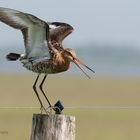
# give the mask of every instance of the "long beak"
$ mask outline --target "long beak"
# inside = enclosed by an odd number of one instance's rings
[[[94,73],[96,72],[94,71],[82,62],[77,58],[74,58],[73,61],[77,66],[80,70],[81,68],[81,70],[90,80],[90,76],[80,67],[80,64],[87,68],[89,70],[93,72]]]

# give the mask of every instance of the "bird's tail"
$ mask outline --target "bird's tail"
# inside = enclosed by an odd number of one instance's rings
[[[16,53],[8,53],[10,54],[6,55],[7,60],[11,61],[15,61],[19,59],[21,55]]]

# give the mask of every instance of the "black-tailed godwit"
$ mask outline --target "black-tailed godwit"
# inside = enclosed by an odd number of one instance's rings
[[[41,106],[41,110],[45,110],[46,111],[36,89],[36,85],[39,78],[40,74],[45,74],[45,75],[40,85],[40,89],[47,101],[49,105],[49,107],[53,107],[45,94],[43,87],[44,82],[48,74],[53,74],[63,72],[68,70],[70,65],[70,62],[74,62],[82,71],[89,79],[90,77],[84,71],[80,66],[80,64],[84,66],[88,69],[94,73],[92,69],[87,66],[77,58],[76,54],[72,49],[68,48],[64,49],[62,43],[62,42],[66,36],[67,36],[74,30],[72,26],[66,23],[56,22],[46,22],[30,14],[25,13],[15,10],[7,8],[4,8],[0,7],[0,21],[1,21],[14,28],[21,30],[22,33],[24,38],[25,50],[25,54],[10,53],[7,55],[7,59],[11,61],[20,60],[23,65],[27,69],[32,71],[38,73],[38,75],[33,86],[34,91],[36,94]]]

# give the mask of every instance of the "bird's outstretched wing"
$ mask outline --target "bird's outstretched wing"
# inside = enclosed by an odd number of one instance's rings
[[[57,22],[53,22],[49,23],[48,21],[48,23],[50,30],[50,35],[49,33],[50,37],[50,40],[53,41],[54,41],[61,44],[62,42],[65,38],[66,37],[71,33],[72,33],[73,29],[74,30],[72,26],[66,23]]]
[[[30,14],[24,13],[16,10],[5,8],[0,7],[0,21],[1,21],[14,28],[19,29],[22,31],[24,39],[25,44],[26,56],[27,58],[34,57],[50,57],[49,49],[47,45],[47,39],[49,32],[49,27],[47,23],[34,16]]]

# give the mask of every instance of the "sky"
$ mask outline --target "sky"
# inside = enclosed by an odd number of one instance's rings
[[[66,22],[73,26],[75,30],[65,41],[65,42],[73,44],[75,47],[81,44],[93,43],[102,44],[114,44],[117,46],[124,44],[125,47],[129,47],[140,48],[140,1],[136,0],[69,0],[71,1],[61,0],[58,1],[54,0],[0,0],[0,7],[6,7],[14,9],[35,15],[40,18],[44,20],[52,22],[53,21]],[[1,23],[0,24],[0,44],[4,44],[5,48],[5,43],[14,44],[23,44],[22,35],[18,31],[7,26]],[[8,38],[8,43],[7,41]]]
[[[64,40],[64,48],[70,48],[76,50],[78,56],[88,64],[95,67],[96,74],[109,73],[126,73],[134,75],[134,74],[139,75],[140,67],[139,59],[140,55],[140,1],[136,0],[69,0],[71,1],[63,0],[1,0],[0,3],[0,7],[5,7],[15,9],[24,12],[32,14],[46,21],[52,22],[56,21],[61,22],[65,22],[73,26],[74,32],[70,35]],[[24,46],[22,34],[18,31],[0,22],[0,59],[2,72],[12,68],[17,70],[21,69],[21,64],[17,67],[17,62],[13,64],[14,63],[9,62],[4,59],[6,54],[10,52],[24,53]],[[94,48],[87,48],[85,48],[89,46]],[[82,51],[86,49],[86,51]],[[112,47],[112,49],[109,48]]]

